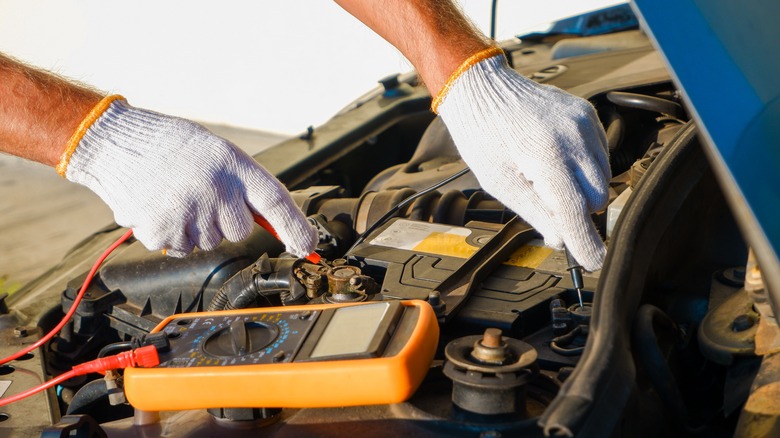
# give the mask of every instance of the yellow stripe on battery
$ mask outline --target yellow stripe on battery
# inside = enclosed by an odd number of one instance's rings
[[[436,232],[432,232],[411,249],[415,251],[423,252],[443,256],[447,256],[466,259],[476,252],[478,248],[466,242],[466,236],[450,233]],[[524,245],[512,253],[512,255],[503,263],[507,265],[536,269],[554,252],[551,248],[533,245]]]
[[[479,248],[466,243],[466,236],[459,235],[451,233],[432,232],[411,250],[446,256],[450,256],[460,258],[468,258]]]
[[[548,247],[531,245],[525,245],[515,251],[504,264],[521,267],[525,267],[535,269],[539,267],[549,256],[553,254],[554,250]]]

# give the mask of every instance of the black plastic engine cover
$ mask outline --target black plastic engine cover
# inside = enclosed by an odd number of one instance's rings
[[[402,299],[427,299],[429,293],[465,262],[467,258],[495,234],[495,225],[474,223],[461,227],[400,219],[394,219],[375,231],[347,256],[359,264],[363,272],[382,281],[381,293],[387,298]],[[540,329],[549,321],[549,303],[551,299],[568,295],[565,265],[561,265],[562,271],[538,268],[552,265],[549,260],[556,258],[556,252],[535,241],[518,249],[511,257],[476,288],[454,321],[471,325],[497,327],[514,336],[522,337]]]
[[[278,255],[283,249],[281,243],[264,231],[257,227],[250,237],[238,243],[224,242],[215,250],[207,252],[197,251],[181,259],[167,257],[159,251],[148,251],[138,241],[132,244],[115,256],[109,259],[99,270],[88,289],[73,319],[74,334],[90,336],[108,324],[120,334],[132,336],[147,333],[163,319],[175,313],[202,311],[226,280],[253,262],[262,254]],[[63,309],[68,311],[87,274],[83,274],[70,282],[62,297]]]

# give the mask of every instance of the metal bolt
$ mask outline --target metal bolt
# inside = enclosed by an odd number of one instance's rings
[[[497,348],[501,346],[502,340],[501,336],[502,334],[501,330],[497,328],[489,328],[485,330],[482,341],[482,345],[489,348]]]
[[[489,328],[485,330],[482,338],[475,341],[470,356],[480,362],[485,363],[498,365],[503,364],[508,357],[509,352],[507,343],[502,338],[500,329],[496,328]]]
[[[428,296],[428,301],[431,306],[435,306],[439,305],[441,301],[441,297],[440,292],[436,291],[431,291]]]
[[[731,330],[737,332],[741,332],[749,329],[755,325],[755,318],[747,314],[741,314],[736,317],[733,321],[731,325]]]
[[[29,333],[27,328],[22,326],[18,326],[20,327],[15,327],[13,330],[13,335],[18,338],[26,337]]]

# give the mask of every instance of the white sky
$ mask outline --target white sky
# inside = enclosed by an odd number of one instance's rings
[[[101,89],[125,95],[131,104],[198,120],[286,133],[298,133],[310,125],[318,125],[353,99],[375,86],[376,80],[389,74],[409,70],[410,66],[396,50],[330,1],[296,0],[267,1],[141,0],[127,1],[83,0],[0,0],[0,51],[35,65],[93,85]],[[503,39],[534,25],[603,6],[623,2],[616,0],[549,0],[544,3],[514,0],[499,0],[498,38]],[[490,0],[460,0],[464,10],[487,33],[489,25]]]

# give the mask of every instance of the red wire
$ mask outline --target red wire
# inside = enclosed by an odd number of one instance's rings
[[[132,234],[132,230],[129,230],[109,247],[105,250],[95,263],[89,272],[80,290],[76,296],[69,310],[64,317],[56,327],[43,337],[34,343],[11,355],[1,360],[0,365],[16,359],[43,345],[58,333],[68,322],[76,311],[80,302],[83,297],[95,274],[103,262],[116,248],[127,240]],[[52,382],[61,378],[66,373],[48,382]]]
[[[12,396],[6,397],[0,399],[0,407],[10,404],[47,389],[79,375],[75,370],[71,370],[56,377],[37,386]]]
[[[116,248],[127,240],[132,234],[132,230],[129,230],[109,247],[104,252],[97,260],[88,274],[80,290],[74,300],[69,310],[57,326],[51,331],[43,337],[34,343],[15,353],[1,360],[0,365],[16,359],[43,345],[59,332],[68,322],[75,312],[95,274],[103,262]],[[278,238],[276,232],[267,220],[260,215],[254,215],[255,221]],[[313,253],[306,257],[313,263],[319,263],[319,254]]]
[[[7,357],[1,360],[0,365],[17,359],[41,346],[47,342],[59,332],[70,320],[75,312],[92,280],[97,271],[107,257],[119,246],[132,236],[132,230],[129,230],[104,251],[89,271],[81,288],[75,298],[69,310],[57,326],[44,336],[34,343]],[[35,394],[65,381],[76,376],[81,375],[75,370],[71,370],[24,392],[8,397],[0,399],[0,407],[4,406]],[[261,216],[255,214],[255,218],[258,223],[278,238],[278,236],[272,226]],[[313,263],[318,263],[319,259],[319,254],[313,253],[306,257]]]
[[[95,372],[104,372],[108,370],[138,366],[145,367],[153,367],[159,365],[159,358],[156,346],[150,345],[132,350],[120,353],[116,355],[103,358],[99,358],[73,367],[73,369],[35,387],[9,397],[0,399],[0,407],[10,404],[52,387],[74,377]]]

